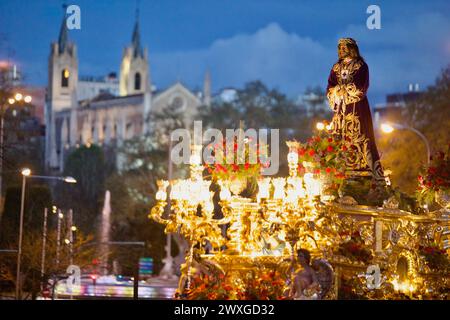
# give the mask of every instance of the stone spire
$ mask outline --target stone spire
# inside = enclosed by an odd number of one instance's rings
[[[69,39],[68,38],[68,32],[66,24],[66,15],[65,11],[67,6],[63,4],[64,12],[59,35],[58,40],[58,50],[59,54],[61,54],[66,50],[68,43]]]
[[[136,12],[136,20],[133,32],[132,39],[133,56],[136,58],[138,56],[143,58],[144,56],[143,48],[142,48],[140,39],[139,20],[139,10],[137,7]]]
[[[139,20],[139,12],[137,8],[136,13],[136,21],[134,26],[131,44],[124,49],[120,71],[120,95],[123,96],[143,93],[151,88],[148,64],[148,53],[147,48],[143,48],[140,37]]]
[[[206,106],[210,106],[211,102],[211,79],[209,69],[205,72],[204,82],[203,95],[203,102]]]

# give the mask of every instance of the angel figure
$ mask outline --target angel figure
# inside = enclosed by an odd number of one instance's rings
[[[311,266],[311,256],[309,251],[305,249],[299,249],[297,252],[297,259],[300,266],[295,272],[294,278],[292,282],[291,293],[291,297],[295,300],[318,300],[323,299],[332,287],[333,276],[333,272],[332,268],[326,260],[320,259],[315,259]]]

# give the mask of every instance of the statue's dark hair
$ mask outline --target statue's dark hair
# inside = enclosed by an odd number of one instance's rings
[[[355,58],[363,62],[365,62],[364,58],[361,56],[358,45],[357,45],[356,41],[355,41],[352,39],[354,41],[345,43],[345,44],[349,51],[353,52],[352,53],[353,58]]]
[[[309,251],[305,249],[298,249],[297,252],[297,257],[300,257],[301,254],[305,259],[308,265],[309,264],[310,264],[311,259],[311,255]]]

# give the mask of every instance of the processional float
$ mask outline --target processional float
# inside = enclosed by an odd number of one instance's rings
[[[179,296],[194,299],[229,299],[286,299],[293,298],[292,288],[295,284],[295,276],[303,267],[297,263],[297,250],[302,249],[310,253],[313,261],[311,265],[321,284],[314,290],[302,292],[303,297],[327,299],[345,298],[347,291],[364,297],[386,299],[407,296],[419,298],[432,294],[436,297],[442,289],[450,285],[449,270],[440,270],[427,263],[426,256],[421,254],[425,247],[449,252],[449,208],[448,203],[439,211],[417,215],[400,209],[398,202],[394,197],[385,200],[382,206],[359,205],[352,197],[341,194],[329,194],[326,187],[329,183],[324,176],[314,171],[310,163],[299,163],[300,142],[288,141],[289,177],[255,177],[257,187],[251,196],[241,195],[247,184],[246,179],[218,179],[214,182],[203,177],[205,167],[201,160],[202,145],[193,146],[190,161],[190,178],[170,181],[159,180],[156,196],[156,205],[151,209],[150,218],[165,225],[165,233],[180,233],[190,243],[185,262],[181,269]],[[350,174],[347,179],[356,179]],[[306,170],[299,171],[299,165]]]

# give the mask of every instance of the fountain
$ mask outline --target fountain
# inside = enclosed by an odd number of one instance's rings
[[[100,274],[104,276],[108,275],[108,259],[109,247],[108,243],[110,240],[110,228],[111,224],[110,217],[111,213],[110,196],[110,192],[108,189],[105,193],[104,205],[102,211],[100,233],[100,243],[99,247],[100,267]]]

